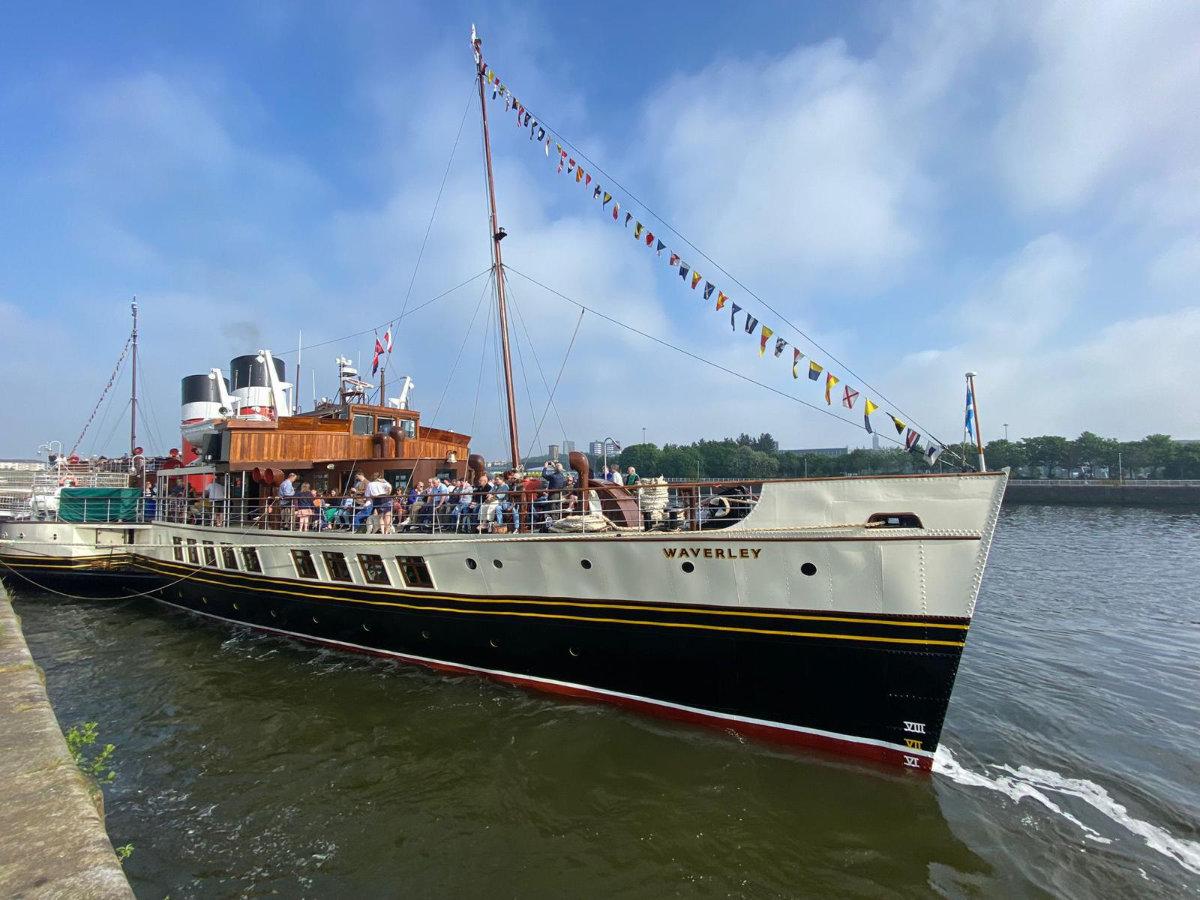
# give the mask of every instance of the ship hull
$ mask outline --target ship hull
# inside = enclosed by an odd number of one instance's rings
[[[188,577],[189,567],[156,562],[140,564],[163,580],[153,596],[167,604],[215,619],[301,640],[383,656],[444,671],[477,674],[504,682],[564,695],[594,699],[669,718],[713,726],[762,739],[830,750],[917,769],[928,769],[943,722],[969,623],[964,621],[812,614],[799,618],[768,610],[707,608],[664,610],[651,604],[622,604],[628,608],[566,600],[547,606],[545,599],[488,597],[486,610],[478,599],[393,593],[386,598],[345,587],[341,597],[305,597],[310,585],[283,586],[271,579],[207,572],[202,583]]]

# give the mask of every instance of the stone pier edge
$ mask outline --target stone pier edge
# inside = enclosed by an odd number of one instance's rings
[[[45,690],[44,675],[32,658],[8,595],[0,585],[0,798],[0,896],[18,898],[130,898],[134,896],[105,829],[102,792],[75,765]]]

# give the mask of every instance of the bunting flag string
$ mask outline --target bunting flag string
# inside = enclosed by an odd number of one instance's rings
[[[602,210],[610,207],[613,222],[621,222],[621,203],[612,192],[601,185],[600,178],[587,171],[583,161],[573,158],[557,136],[531,113],[490,66],[484,72],[484,81],[492,87],[492,100],[503,98],[506,112],[514,111],[518,127],[529,128],[531,144],[535,139],[548,159],[551,155],[551,143],[555,146],[554,164],[559,175],[566,166],[567,173],[574,173],[576,182],[592,189],[592,199],[601,201]],[[661,258],[666,254],[667,265],[686,283],[695,291],[703,280],[703,296],[706,301],[716,295],[715,311],[730,309],[730,329],[736,333],[738,329],[738,314],[745,310],[715,283],[706,279],[686,262],[627,208],[624,212],[624,226],[628,229],[633,222],[634,240],[642,241]],[[763,357],[774,336],[773,356],[780,359],[790,342],[775,334],[775,330],[746,311],[742,329],[746,334],[759,335],[759,357]],[[832,390],[842,379],[809,357],[808,380],[816,382],[824,375],[826,404],[832,406]],[[906,449],[920,451],[920,435],[893,413],[888,412],[899,436],[903,436]],[[863,426],[867,433],[875,434],[870,417],[879,409],[878,403],[864,396]],[[843,385],[841,400],[846,409],[853,409],[860,392],[849,385]],[[800,364],[806,355],[794,345],[791,368],[793,380],[800,380]],[[931,442],[923,451],[930,465],[934,465],[944,449]],[[972,411],[968,397],[966,427],[972,429]]]

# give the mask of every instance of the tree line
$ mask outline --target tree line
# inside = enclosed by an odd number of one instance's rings
[[[905,474],[931,471],[923,456],[900,449],[857,449],[841,456],[782,450],[769,432],[755,438],[745,433],[736,438],[697,441],[690,444],[634,444],[623,449],[618,459],[622,470],[632,466],[641,474],[691,479],[762,478],[856,474]],[[984,447],[989,469],[1011,467],[1015,477],[1049,477],[1063,474],[1117,478],[1118,460],[1126,477],[1175,478],[1200,478],[1200,444],[1181,443],[1159,433],[1137,441],[1123,442],[1086,432],[1074,439],[1048,435],[1016,441],[996,439]],[[973,446],[951,445],[934,470],[947,471],[961,466],[960,455],[973,468],[977,452]]]

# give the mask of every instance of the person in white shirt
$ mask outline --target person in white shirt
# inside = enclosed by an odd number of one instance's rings
[[[225,503],[226,495],[224,487],[220,481],[214,479],[204,488],[203,495],[209,502],[211,508],[212,522],[215,527],[223,527],[224,523]]]
[[[380,519],[380,534],[393,533],[392,523],[393,515],[392,484],[386,480],[381,472],[376,472],[366,487],[365,491]]]

